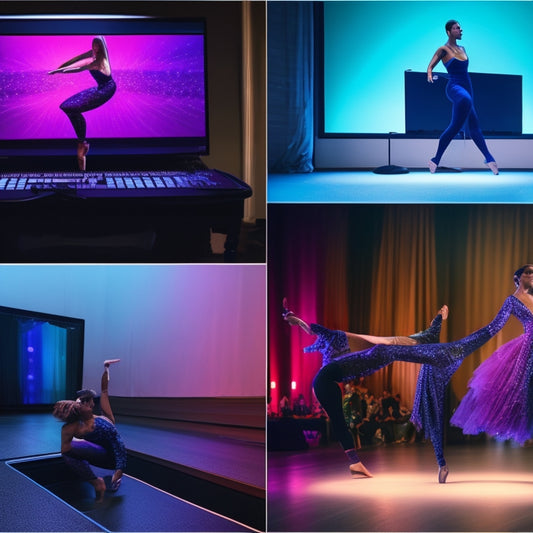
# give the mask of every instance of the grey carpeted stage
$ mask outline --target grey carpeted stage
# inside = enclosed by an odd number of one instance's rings
[[[461,172],[439,172],[432,174],[427,170],[414,170],[406,174],[395,174],[389,175],[375,174],[370,170],[336,170],[334,171],[317,171],[305,174],[269,174],[268,179],[268,201],[287,203],[387,203],[402,204],[431,203],[531,203],[533,196],[533,171],[527,170],[501,171],[499,175],[494,175],[488,170],[465,170]]]
[[[335,443],[302,451],[281,451],[268,453],[268,502],[267,523],[268,531],[317,531],[322,532],[369,531],[445,531],[449,532],[492,531],[533,531],[533,447],[520,448],[509,444],[492,441],[450,445],[445,450],[450,472],[446,485],[437,483],[437,467],[431,446],[424,443],[383,445],[362,450],[360,456],[374,478],[352,478],[348,471],[346,459],[339,445]]]
[[[124,417],[117,418],[117,426],[128,448],[128,467],[121,488],[115,493],[107,492],[103,503],[95,503],[92,487],[73,478],[65,468],[59,452],[61,424],[48,413],[38,414],[0,414],[0,474],[2,481],[0,492],[0,531],[264,531],[265,513],[265,448],[258,431],[257,439],[246,438],[242,431],[236,431],[234,436],[199,431],[187,426],[177,429],[176,424]],[[111,472],[97,471],[102,476]]]

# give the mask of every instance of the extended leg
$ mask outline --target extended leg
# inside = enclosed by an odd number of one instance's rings
[[[498,174],[499,172],[494,158],[488,149],[485,139],[482,133],[477,114],[473,107],[469,116],[468,121],[469,129],[472,139],[485,158],[485,162],[494,174]]]
[[[115,425],[115,419],[111,407],[109,399],[108,387],[109,381],[109,368],[110,364],[115,363],[120,361],[120,359],[114,359],[110,360],[106,360],[104,363],[105,370],[101,378],[101,389],[100,404],[103,414]]]
[[[436,155],[430,160],[434,165],[438,166],[445,151],[453,139],[459,132],[464,124],[472,108],[472,99],[469,93],[463,87],[457,86],[447,87],[447,97],[453,102],[452,113],[452,118],[450,124],[442,134],[440,138]]]

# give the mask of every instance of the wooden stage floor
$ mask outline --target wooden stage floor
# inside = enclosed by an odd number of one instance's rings
[[[520,448],[506,443],[489,442],[448,446],[445,451],[450,471],[446,485],[437,483],[437,467],[432,448],[429,444],[389,445],[361,450],[361,458],[374,477],[370,478],[352,478],[348,472],[347,461],[338,443],[299,452],[268,452],[268,487],[267,528],[269,532],[292,531],[308,532],[375,531],[445,531],[449,532],[492,531],[533,531],[533,447]]]

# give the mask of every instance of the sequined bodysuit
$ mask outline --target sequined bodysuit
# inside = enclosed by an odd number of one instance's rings
[[[74,95],[63,102],[60,107],[66,114],[70,120],[75,130],[78,141],[82,141],[86,140],[86,122],[82,113],[92,110],[101,106],[109,100],[116,93],[116,84],[112,77],[106,75],[98,70],[88,70],[96,82],[98,86],[89,88]]]
[[[73,439],[71,445],[71,450],[62,454],[69,467],[78,474],[81,479],[86,480],[90,480],[97,477],[89,466],[91,465],[113,470],[124,470],[126,466],[127,454],[125,446],[115,426],[107,419],[107,418],[98,416],[94,418],[94,429],[89,433],[83,435],[83,439]]]
[[[368,349],[352,353],[345,353],[346,348],[340,340],[343,332],[333,332],[334,347],[340,346],[343,353],[335,355],[334,351],[324,347],[333,347],[327,340],[326,328],[320,334],[318,341],[307,350],[319,345],[324,346],[320,351],[327,356],[325,363],[314,379],[313,385],[317,398],[328,414],[333,430],[345,450],[353,448],[353,438],[344,421],[341,404],[342,400],[338,383],[369,375],[395,361],[422,363],[418,379],[414,405],[411,419],[418,428],[424,428],[426,435],[431,439],[440,466],[445,464],[443,453],[443,406],[446,387],[451,377],[465,357],[484,344],[501,329],[509,317],[516,298],[509,297],[491,323],[462,339],[448,343],[433,343],[434,335],[421,335],[417,340],[422,343],[415,345],[392,345],[378,344]],[[312,330],[317,331],[314,324]]]

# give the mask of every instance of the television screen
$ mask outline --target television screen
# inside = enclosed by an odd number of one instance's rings
[[[205,40],[205,23],[201,20],[158,19],[134,16],[114,17],[11,16],[0,18],[0,155],[7,157],[15,155],[54,155],[71,154],[74,143],[83,136],[90,142],[91,154],[188,154],[199,155],[208,153],[208,131]],[[89,60],[95,38],[103,46],[108,68],[104,74],[78,68]]]
[[[50,405],[61,399],[74,399],[76,391],[81,388],[83,364],[84,334],[84,320],[80,319],[5,307],[0,307],[0,333],[2,340],[0,347],[0,408],[30,408],[37,405]]]
[[[533,134],[533,63],[531,59],[533,19],[533,2],[515,1],[485,1],[437,2],[429,0],[413,1],[400,0],[396,1],[328,1],[321,3],[323,19],[320,24],[323,61],[320,89],[322,100],[320,110],[322,135],[353,135],[405,133],[405,116],[404,71],[425,72],[436,49],[447,41],[445,23],[451,19],[458,20],[463,30],[463,37],[459,44],[465,48],[470,60],[469,71],[484,74],[520,76],[522,81],[522,134]],[[498,111],[507,112],[513,95],[498,101]],[[505,46],[493,46],[493,31],[497,27],[499,38]],[[451,106],[441,89],[441,93],[449,121]],[[482,127],[486,119],[490,121],[490,114],[478,112]],[[440,62],[434,70],[435,75],[447,72]],[[475,106],[482,103],[476,90]]]

